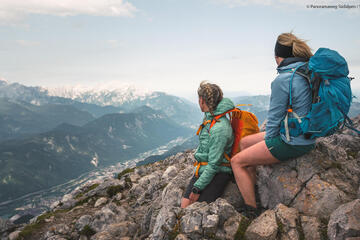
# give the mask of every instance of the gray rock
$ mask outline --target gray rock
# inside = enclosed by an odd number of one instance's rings
[[[13,223],[8,220],[7,220],[0,218],[0,233],[1,233],[11,230],[15,225]]]
[[[126,221],[127,222],[122,222],[109,225],[106,229],[106,230],[113,238],[113,239],[121,237],[133,237],[137,231],[137,226],[136,224],[132,222]]]
[[[113,239],[113,238],[109,232],[105,231],[97,233],[91,237],[91,240],[108,240]]]
[[[127,188],[127,184],[124,180],[120,180],[113,178],[107,178],[109,179],[105,179],[105,181],[100,183],[96,188],[84,194],[84,197],[91,197],[96,195],[99,196],[107,196],[107,191],[109,187],[116,186],[120,186],[124,189]]]
[[[277,204],[282,203],[286,205],[290,204],[292,201],[301,190],[302,183],[297,177],[297,172],[293,170],[291,165],[295,165],[296,161],[292,160],[284,163],[275,164],[272,166],[261,166],[257,168],[258,176],[257,184],[261,203],[264,208],[274,208]]]
[[[59,206],[61,202],[62,201],[57,201],[53,202],[50,206],[50,210],[51,208],[52,210]]]
[[[310,240],[321,240],[321,224],[318,218],[310,216],[301,216],[301,224],[303,231],[305,239]]]
[[[52,226],[52,231],[57,235],[65,235],[69,233],[70,231],[70,229],[68,225],[64,224],[57,224]]]
[[[169,181],[177,175],[178,171],[176,167],[174,166],[169,166],[165,171],[162,176],[162,179],[167,182]]]
[[[360,180],[360,165],[358,160],[360,147],[360,137],[348,134],[335,134],[326,138],[320,138],[317,140],[316,149],[310,153],[299,158],[282,163],[269,166],[262,166],[257,168],[259,192],[262,206],[266,208],[274,208],[277,204],[282,203],[288,206],[294,207],[307,215],[317,216],[323,218],[328,218],[332,211],[342,204],[356,198]]]
[[[8,238],[10,239],[8,240],[16,240],[18,237],[21,231],[17,230],[18,231],[15,231],[9,234]]]
[[[276,220],[275,212],[272,210],[267,210],[254,220],[247,229],[245,233],[245,237],[248,239],[257,240],[275,240],[277,235],[278,227]]]
[[[162,208],[157,216],[155,225],[153,229],[152,239],[162,239],[170,233],[174,231],[175,226],[177,223],[177,218],[179,211],[180,213],[180,208],[174,208],[170,209],[166,208]]]
[[[183,195],[183,191],[182,189],[178,187],[174,187],[173,185],[168,185],[164,190],[162,193],[162,200],[160,204],[163,206],[168,207],[172,207],[170,206],[176,207],[180,207],[181,201]]]
[[[147,203],[151,202],[158,197],[161,193],[159,190],[165,185],[161,182],[157,183],[159,184],[149,184],[146,189],[146,190],[141,193],[137,200],[137,205],[143,205]]]
[[[328,225],[328,236],[330,240],[338,240],[347,238],[352,237],[360,237],[360,198],[353,201],[342,205],[337,208],[331,215]]]
[[[81,235],[79,238],[79,240],[88,240],[88,237],[84,235]]]
[[[190,238],[187,238],[187,236],[183,234],[178,234],[175,239],[176,240],[187,240]]]
[[[116,194],[115,199],[115,200],[120,201],[121,200],[123,196],[122,193],[120,193],[120,192]]]
[[[200,213],[196,212],[192,212],[194,213],[187,214],[181,218],[180,226],[181,232],[186,233],[184,234],[190,235],[197,238],[201,237],[202,233],[202,221],[203,217]]]
[[[180,206],[181,199],[184,191],[192,175],[193,168],[192,166],[188,166],[188,167],[180,172],[176,177],[172,179],[164,189],[161,196],[162,196],[161,205],[167,207],[173,206],[178,207]]]
[[[93,221],[90,225],[90,227],[94,229],[96,232],[100,232],[104,230],[108,224],[109,225],[115,223],[117,215],[110,209],[107,207],[105,207],[100,210],[96,212],[95,212],[94,216]]]
[[[235,215],[238,214],[234,207],[228,203],[225,199],[219,198],[216,201],[209,204],[209,209],[211,214],[214,214],[219,216],[219,224],[222,225],[223,225],[226,220]]]
[[[72,194],[67,194],[65,195],[64,195],[58,206],[59,209],[65,209],[73,207],[77,201],[74,198]]]
[[[140,175],[136,174],[131,174],[130,177],[130,179],[132,183],[136,183],[141,177]]]
[[[333,211],[340,205],[348,200],[346,194],[337,188],[336,186],[322,180],[316,174],[306,185],[303,191],[297,196],[292,205],[294,207],[304,214],[312,216],[317,216],[323,218],[328,218]]]
[[[131,189],[130,190],[130,195],[136,198],[138,198],[145,190],[142,185],[138,184],[133,184]]]
[[[289,208],[282,204],[278,204],[274,210],[277,218],[280,221],[283,226],[283,230],[286,230],[292,228],[296,228],[297,226],[298,221],[299,217],[299,211],[293,208]]]
[[[237,232],[240,224],[243,217],[239,214],[236,215],[231,217],[227,220],[225,222],[223,227],[224,229],[225,234],[225,238],[230,240],[234,239],[235,235]]]
[[[95,201],[94,207],[98,207],[104,204],[108,201],[108,199],[104,197],[99,198],[96,202]]]
[[[51,228],[50,231],[47,231],[42,239],[49,239],[49,238],[54,236],[55,234]]]
[[[203,216],[202,225],[202,226],[205,236],[210,236],[215,235],[216,232],[218,227],[219,219],[219,217],[220,216],[212,214],[214,215],[207,215]]]
[[[216,231],[215,239],[226,239],[226,235],[224,231],[222,229],[218,229],[217,233]]]
[[[46,239],[49,240],[67,240],[67,239],[59,235],[56,235],[52,236]]]
[[[300,226],[299,218],[299,214],[297,210],[293,208],[289,208],[282,204],[279,204],[274,210],[277,218],[278,224],[281,224],[281,227],[280,236],[282,240],[299,240],[300,236],[297,230],[298,226]]]
[[[77,220],[75,224],[75,229],[76,227],[77,231],[81,231],[86,225],[90,225],[90,224],[92,220],[92,216],[90,215],[84,215],[82,216]]]
[[[145,176],[140,179],[139,178],[138,184],[142,186],[145,186],[149,185],[158,184],[160,180],[160,176],[161,172],[158,171],[153,173],[149,175],[147,175]]]
[[[224,193],[222,197],[224,199],[230,204],[238,211],[242,210],[241,209],[244,205],[245,204],[241,194],[236,184],[231,181],[227,186],[224,191]]]
[[[141,234],[145,235],[146,233],[147,235],[150,229],[151,220],[154,212],[154,208],[152,207],[150,207],[145,213],[143,217],[140,225],[141,229]]]
[[[147,173],[146,166],[140,166],[134,169],[134,174],[136,174],[140,176],[143,176]]]

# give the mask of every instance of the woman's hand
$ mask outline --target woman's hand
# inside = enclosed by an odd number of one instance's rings
[[[196,202],[198,200],[200,196],[200,194],[190,193],[189,199],[191,202],[192,203]]]

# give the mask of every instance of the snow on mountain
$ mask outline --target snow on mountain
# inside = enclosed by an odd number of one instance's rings
[[[10,83],[4,78],[0,77],[0,87],[2,85],[6,85]]]
[[[116,85],[107,84],[103,85],[98,85],[94,87],[89,87],[81,85],[69,86],[65,86],[53,88],[47,88],[49,96],[57,96],[71,99],[82,102],[97,104],[103,106],[109,105],[118,106],[137,100],[141,101],[147,98],[151,99],[157,97],[157,93],[147,90],[141,88],[134,85],[128,84]]]

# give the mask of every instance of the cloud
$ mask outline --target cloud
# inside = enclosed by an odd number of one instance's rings
[[[128,2],[123,0],[48,0],[0,0],[0,23],[7,24],[21,21],[27,16],[33,14],[60,16],[74,16],[79,15],[102,16],[127,17],[133,17],[137,10],[135,6]]]
[[[40,45],[40,42],[33,41],[21,40],[16,40],[16,43],[22,46],[27,47]]]
[[[220,4],[224,4],[231,8],[235,7],[251,5],[267,5],[280,6],[278,5],[295,6],[304,7],[304,9],[309,5],[324,5],[331,6],[329,5],[338,6],[343,4],[337,0],[316,0],[318,1],[310,0],[213,0],[213,2]],[[358,2],[354,1],[356,0],[352,0],[345,3],[348,5],[354,5],[358,6]],[[343,10],[347,10],[346,8]],[[357,10],[359,9],[355,9],[353,10]]]

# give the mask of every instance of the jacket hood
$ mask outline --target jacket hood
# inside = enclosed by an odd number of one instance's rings
[[[221,114],[230,110],[234,108],[235,106],[233,102],[228,98],[223,98],[218,105],[214,112],[213,112],[215,116]],[[205,114],[208,119],[211,118],[212,118],[212,116],[210,112],[206,112]]]
[[[288,57],[290,58],[286,58],[279,64],[278,68],[282,68],[297,62],[305,62],[309,61],[309,59],[297,57]]]
[[[293,70],[291,69],[295,68],[301,64],[303,64],[308,60],[304,58],[292,57],[290,58],[285,58],[280,64],[277,68],[277,71],[280,73],[289,70]]]

